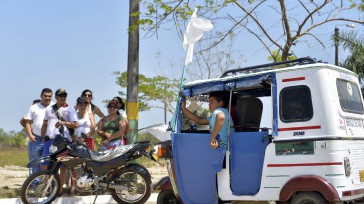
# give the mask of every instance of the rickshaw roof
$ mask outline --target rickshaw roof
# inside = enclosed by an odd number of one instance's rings
[[[210,79],[198,80],[186,83],[183,89],[183,96],[190,96],[217,91],[231,90],[233,86],[235,89],[243,88],[247,88],[256,86],[260,85],[265,82],[268,82],[273,74],[285,72],[298,71],[303,71],[307,69],[319,68],[323,68],[335,70],[344,73],[351,75],[357,76],[355,73],[347,69],[337,66],[329,64],[323,63],[311,63],[313,64],[297,65],[289,67],[272,69],[267,69],[256,71],[252,70],[247,72],[228,76],[218,78]]]

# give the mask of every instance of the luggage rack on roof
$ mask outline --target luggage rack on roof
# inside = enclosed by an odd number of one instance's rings
[[[220,78],[226,77],[227,75],[231,73],[231,74],[235,75],[239,72],[247,72],[249,73],[261,71],[268,70],[272,69],[280,65],[287,65],[287,67],[293,66],[296,65],[313,64],[314,63],[320,62],[322,61],[317,61],[316,59],[308,57],[304,57],[306,58],[300,58],[292,60],[265,64],[255,66],[240,68],[229,70],[223,73],[221,77]]]

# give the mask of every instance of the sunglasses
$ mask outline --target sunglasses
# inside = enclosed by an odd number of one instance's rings
[[[90,103],[87,102],[83,102],[85,103],[77,103],[80,105],[86,105]]]
[[[84,97],[92,97],[92,94],[84,94]]]
[[[56,95],[59,97],[67,97],[67,94],[58,94],[60,95]]]

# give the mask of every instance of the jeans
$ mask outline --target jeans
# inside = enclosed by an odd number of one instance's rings
[[[40,158],[42,156],[44,144],[42,142],[40,136],[37,135],[33,133],[34,137],[35,135],[36,141],[34,142],[28,142],[28,155],[29,161]],[[33,166],[29,169],[29,173],[32,174],[40,170],[40,164]]]
[[[42,156],[45,157],[49,155],[50,155],[49,149],[53,142],[53,139],[50,139],[48,140],[43,143],[44,147],[43,149],[44,149],[42,153]],[[47,161],[44,162],[40,165],[46,166],[50,163]]]

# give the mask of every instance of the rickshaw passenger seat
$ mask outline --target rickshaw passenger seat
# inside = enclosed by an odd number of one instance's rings
[[[250,132],[259,131],[259,129],[261,121],[263,108],[263,104],[261,100],[255,97],[240,97],[237,102],[236,109],[238,116],[238,121],[237,126],[240,126],[235,130],[238,132]]]

